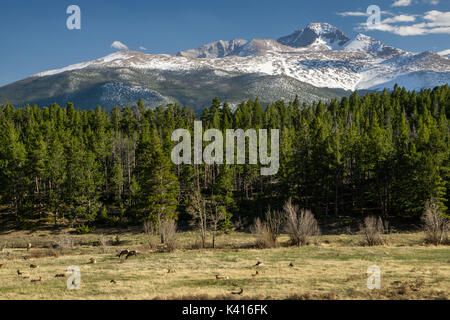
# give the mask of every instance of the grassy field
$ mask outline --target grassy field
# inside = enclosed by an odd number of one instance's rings
[[[187,232],[179,235],[179,249],[172,253],[166,253],[160,248],[149,249],[145,235],[136,230],[130,229],[126,231],[97,230],[97,234],[79,235],[68,234],[68,230],[27,232],[17,231],[0,234],[0,264],[5,264],[0,269],[0,299],[448,299],[450,295],[450,246],[424,246],[422,233],[394,234],[388,236],[389,245],[370,247],[362,246],[362,235],[338,235],[322,236],[321,244],[302,247],[286,247],[287,237],[282,235],[279,248],[259,250],[253,248],[254,238],[251,234],[235,233],[219,236],[216,249],[196,249],[195,234]],[[81,290],[68,290],[66,286],[67,278],[55,278],[56,274],[64,273],[71,264],[81,268]],[[366,285],[367,269],[371,264],[381,267],[381,290],[369,290]],[[142,254],[121,262],[116,253],[124,248],[140,250]],[[231,293],[243,289],[243,295],[232,295]],[[32,243],[32,249],[27,251],[26,246],[28,242]],[[224,280],[217,280],[216,275],[225,276]],[[257,261],[263,262],[262,266],[254,267]],[[88,262],[92,258],[96,259],[95,265]],[[34,269],[30,269],[30,264],[39,265]],[[24,273],[19,277],[17,269]],[[42,281],[32,282],[40,277]],[[253,276],[257,270],[259,275]]]

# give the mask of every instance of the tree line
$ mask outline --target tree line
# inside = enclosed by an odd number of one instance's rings
[[[21,225],[32,223],[120,225],[151,221],[159,223],[168,218],[204,226],[211,226],[214,231],[230,229],[233,223],[245,224],[264,214],[269,207],[275,209],[290,199],[301,207],[311,210],[316,217],[348,215],[358,217],[377,215],[384,217],[419,217],[427,201],[432,201],[445,213],[450,197],[450,88],[446,85],[411,93],[397,86],[391,91],[368,93],[361,97],[356,91],[349,96],[325,102],[319,101],[308,105],[296,99],[290,102],[279,101],[269,104],[265,110],[257,98],[244,101],[233,111],[228,104],[216,98],[198,117],[192,109],[174,104],[147,109],[141,100],[134,106],[117,107],[108,113],[99,106],[94,110],[79,110],[70,102],[65,108],[55,104],[40,108],[36,105],[16,108],[6,102],[0,108],[0,202],[13,214]],[[280,168],[276,176],[260,176],[260,165],[174,165],[169,158],[176,142],[170,141],[173,130],[183,128],[193,131],[193,124],[199,117],[204,129],[280,129]]]

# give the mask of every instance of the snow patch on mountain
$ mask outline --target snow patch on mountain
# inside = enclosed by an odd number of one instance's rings
[[[333,50],[337,50],[342,48],[350,39],[340,30],[334,26],[327,23],[310,23],[306,28],[295,31],[290,35],[279,38],[277,41],[285,45],[298,48],[299,47],[307,47],[312,45],[315,43],[323,43],[328,49]]]
[[[53,75],[64,72],[82,69],[93,66],[100,66],[104,65],[108,63],[114,63],[115,61],[120,62],[126,59],[134,56],[133,51],[119,51],[102,58],[91,61],[70,65],[63,68],[58,69],[54,69],[38,73],[33,76],[41,77]]]
[[[140,99],[143,99],[145,103],[154,104],[160,104],[162,105],[174,102],[170,99],[153,90],[151,90],[138,86],[129,85],[129,84],[121,82],[109,82],[111,83],[106,83],[101,87],[102,91],[100,98],[101,103],[107,105],[123,105],[130,104],[134,103]]]
[[[387,57],[397,55],[403,53],[403,51],[399,49],[386,45],[380,41],[363,34],[358,34],[355,38],[347,43],[344,47],[344,51],[355,51],[364,52],[375,55]]]
[[[450,68],[450,60],[442,55],[431,52],[417,53],[407,52],[385,44],[368,36],[359,33],[353,40],[335,27],[326,23],[311,23],[304,29],[298,30],[290,35],[277,40],[265,39],[218,41],[203,46],[199,48],[180,52],[176,55],[161,54],[155,55],[132,51],[122,51],[111,54],[103,58],[40,73],[34,76],[42,77],[70,71],[88,68],[114,68],[123,69],[121,74],[126,78],[126,70],[137,69],[164,71],[187,72],[201,70],[209,70],[225,77],[231,74],[262,74],[274,76],[286,76],[319,87],[338,88],[346,90],[367,89],[391,84],[397,81],[399,85],[410,89],[422,84],[427,87],[448,83]],[[415,79],[408,81],[408,73]],[[419,81],[421,76],[425,77],[423,81]]]
[[[228,56],[233,54],[245,45],[249,41],[242,39],[236,39],[232,40],[227,41],[221,40],[204,45],[198,48],[185,51],[181,51],[177,53],[177,56],[181,56],[193,58],[219,58]]]
[[[437,53],[440,55],[445,57],[450,58],[450,49],[445,50]]]
[[[379,79],[373,85],[368,87],[368,89],[375,90],[383,90],[383,88],[393,88],[396,84],[400,83],[409,90],[414,90],[418,91],[424,88],[434,88],[432,87],[448,84],[448,80],[450,77],[450,72],[441,72],[421,71],[417,71],[392,77],[388,77],[384,79]]]

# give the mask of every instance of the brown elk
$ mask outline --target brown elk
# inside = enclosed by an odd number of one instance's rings
[[[117,256],[119,257],[119,260],[122,256],[126,256],[128,255],[130,251],[128,249],[124,249],[126,250],[122,250]]]
[[[127,255],[126,254],[126,259],[127,259],[132,256],[138,256],[136,255],[140,254],[140,252],[136,250],[132,250],[134,251],[129,251]]]
[[[238,295],[242,295],[243,291],[242,287],[241,289],[240,287],[240,291],[235,292],[231,292],[231,294]]]
[[[31,282],[32,283],[42,282],[40,281],[42,280],[41,277],[40,275],[39,279],[32,279]]]

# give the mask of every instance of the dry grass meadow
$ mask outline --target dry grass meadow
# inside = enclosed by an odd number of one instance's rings
[[[67,234],[68,230],[52,231],[14,231],[0,234],[0,299],[260,299],[448,299],[450,295],[450,246],[428,246],[423,243],[424,234],[420,233],[392,234],[388,236],[388,245],[368,247],[362,245],[362,235],[336,235],[322,236],[320,244],[297,247],[286,247],[287,236],[281,236],[279,248],[259,250],[253,248],[254,236],[244,233],[235,233],[218,236],[216,249],[196,249],[196,238],[194,233],[180,233],[178,240],[178,249],[172,253],[163,252],[160,247],[150,248],[145,235],[138,230],[130,229],[126,232],[117,230],[117,234],[109,230],[86,235]],[[67,290],[65,278],[55,278],[56,274],[64,273],[71,264],[81,268],[81,290]],[[367,268],[374,264],[381,268],[381,290],[367,290]],[[116,254],[124,248],[139,250],[143,254],[121,261]],[[230,294],[240,288],[244,289],[242,295]],[[260,261],[264,264],[255,268],[256,261]],[[32,248],[27,252],[27,243],[32,243]],[[29,264],[36,264],[38,268],[31,269]],[[91,258],[97,259],[95,264],[90,263]],[[218,281],[216,275],[224,276]],[[41,278],[40,282],[30,281]],[[18,275],[17,269],[24,274]]]

